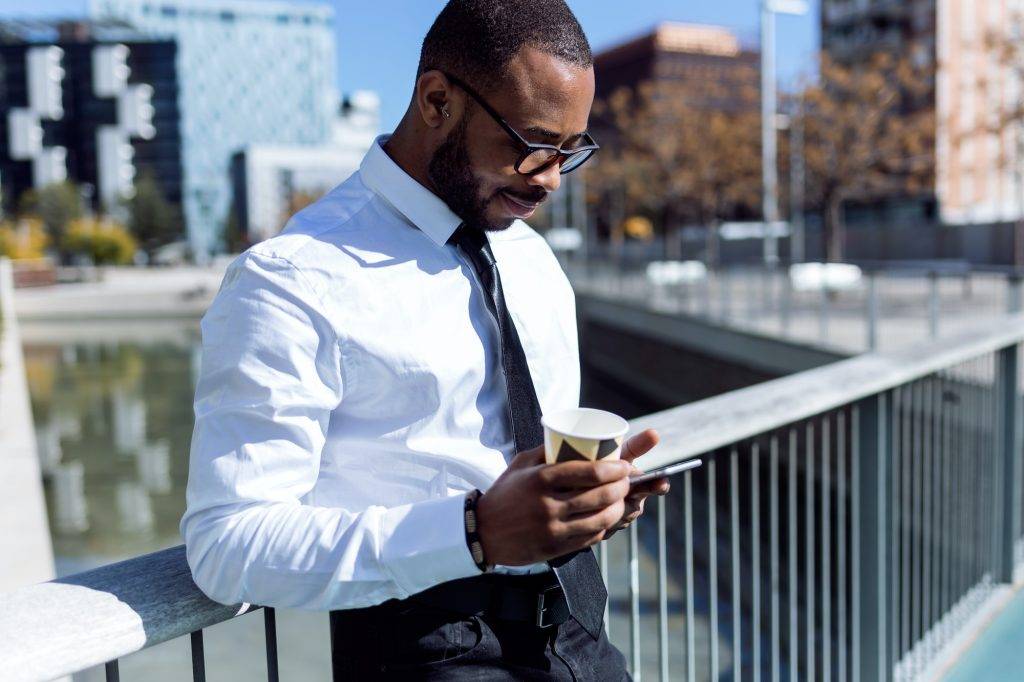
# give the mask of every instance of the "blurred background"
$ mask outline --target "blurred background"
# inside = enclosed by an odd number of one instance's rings
[[[1020,268],[1024,267],[1024,16],[1012,0],[719,0],[715,2],[568,0],[594,46],[597,92],[590,130],[603,148],[594,161],[568,177],[532,224],[553,246],[579,295],[585,402],[633,418],[874,350],[895,349],[1021,309]],[[12,396],[0,416],[10,442],[30,443],[39,467],[0,478],[11,562],[0,562],[0,589],[9,589],[179,544],[202,316],[234,254],[281,231],[290,216],[354,173],[375,136],[392,130],[409,104],[422,37],[443,4],[440,0],[341,0],[320,3],[244,0],[0,0],[0,256],[8,257],[5,334],[16,346],[0,357],[0,397]],[[328,657],[326,619],[317,614],[281,614],[282,667],[298,679],[324,678]],[[176,641],[125,659],[131,670],[176,680],[188,670],[187,643]],[[241,619],[211,628],[208,652],[262,640],[262,628]],[[209,667],[225,680],[262,674],[262,660],[210,656]],[[101,679],[102,671],[87,671],[75,679]]]

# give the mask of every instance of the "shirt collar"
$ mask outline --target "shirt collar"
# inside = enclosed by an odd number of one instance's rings
[[[373,143],[360,165],[360,175],[365,184],[389,203],[411,223],[425,233],[439,246],[444,246],[462,221],[440,198],[419,183],[398,166],[382,148],[391,135],[380,135]]]

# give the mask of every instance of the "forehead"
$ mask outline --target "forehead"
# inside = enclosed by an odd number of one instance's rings
[[[492,97],[499,108],[509,119],[526,127],[539,126],[569,135],[585,131],[594,97],[594,73],[592,67],[583,68],[536,49],[527,46],[510,63],[506,80]]]

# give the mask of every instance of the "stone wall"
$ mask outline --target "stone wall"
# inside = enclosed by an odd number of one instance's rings
[[[0,257],[0,593],[25,585],[54,578],[54,562],[31,408],[17,322],[14,312],[12,268],[9,260]]]

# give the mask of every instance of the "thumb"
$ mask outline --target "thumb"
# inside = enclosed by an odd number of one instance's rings
[[[647,429],[627,440],[622,449],[621,455],[621,459],[631,462],[637,458],[647,453],[657,445],[660,439],[658,433],[653,429]]]
[[[536,448],[518,453],[509,464],[508,469],[521,469],[546,463],[545,454],[543,445]]]

